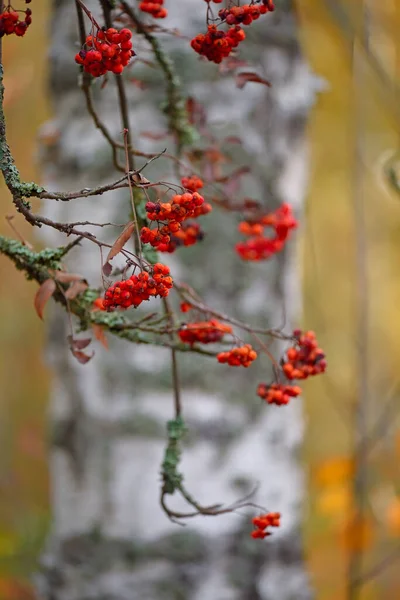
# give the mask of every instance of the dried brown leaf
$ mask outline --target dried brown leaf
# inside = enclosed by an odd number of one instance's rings
[[[46,305],[48,301],[51,297],[56,289],[56,284],[53,279],[49,278],[43,282],[37,291],[34,300],[34,306],[39,318],[43,320],[43,312]]]
[[[81,351],[75,350],[71,348],[71,351],[74,356],[78,361],[81,364],[85,364],[90,361],[93,357],[94,356],[94,352],[90,355],[88,355]]]
[[[74,339],[71,335],[67,337],[69,344],[72,350],[82,350],[88,346],[91,342],[91,338]]]
[[[63,283],[71,283],[76,281],[80,281],[85,280],[83,276],[78,274],[68,273],[61,271],[51,271],[52,275],[54,276],[55,280],[60,282]]]
[[[250,82],[260,83],[269,87],[271,87],[271,83],[266,79],[259,76],[258,74],[250,72],[240,72],[235,77],[236,84],[239,89],[244,88],[247,83]]]
[[[102,266],[103,274],[107,277],[109,277],[111,275],[112,269],[112,265],[108,262],[107,262]]]
[[[70,300],[71,300],[75,299],[78,295],[84,292],[88,287],[88,286],[87,282],[83,281],[74,281],[66,291],[64,296]]]
[[[101,325],[94,323],[92,326],[95,337],[103,346],[105,348],[108,350],[109,348],[107,337],[106,337],[104,329]]]
[[[134,229],[135,225],[133,220],[126,225],[124,229],[118,237],[111,248],[107,256],[105,265],[103,267],[103,271],[104,273],[104,268],[107,263],[122,250],[125,245],[130,238]]]

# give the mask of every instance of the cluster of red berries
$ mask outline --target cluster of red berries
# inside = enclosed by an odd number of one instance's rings
[[[159,251],[164,252],[172,253],[179,247],[183,246],[187,247],[195,244],[204,238],[204,233],[199,224],[190,222],[186,223],[180,224],[172,224],[172,229],[176,229],[176,225],[179,225],[179,229],[173,232],[168,224],[156,230],[152,230],[147,227],[141,228],[140,236],[142,243],[149,243]]]
[[[222,352],[217,355],[218,362],[222,363],[226,363],[231,366],[238,366],[249,367],[253,361],[257,358],[257,353],[250,344],[246,344],[241,347],[236,347],[231,350],[226,352]]]
[[[176,227],[176,232],[179,228],[179,224],[189,218],[196,216],[196,211],[204,202],[204,198],[196,192],[188,192],[181,195],[174,195],[171,200],[171,202],[161,203],[148,202],[145,206],[147,214],[147,218],[152,221],[169,221],[169,227]],[[173,228],[171,231],[175,232]]]
[[[283,405],[287,405],[292,397],[296,397],[300,395],[302,391],[300,387],[296,386],[286,385],[274,383],[269,385],[265,383],[259,383],[257,390],[257,395],[264,400],[269,404]]]
[[[243,260],[252,261],[266,260],[282,249],[290,234],[291,230],[296,228],[299,224],[294,217],[290,204],[282,204],[278,209],[256,220],[250,221],[244,221],[240,223],[238,228],[241,233],[250,237],[247,241],[236,244],[236,251]],[[266,237],[264,229],[268,227],[272,228],[274,235],[272,238]]]
[[[212,319],[208,321],[197,322],[184,325],[179,331],[179,336],[182,342],[193,344],[197,342],[205,344],[218,342],[222,339],[224,335],[232,333],[232,328],[229,326],[222,323],[215,319]]]
[[[143,270],[139,275],[133,275],[128,279],[116,282],[105,292],[103,305],[105,309],[109,311],[118,307],[124,308],[128,308],[132,306],[137,307],[144,301],[149,300],[151,296],[167,297],[173,285],[173,281],[170,275],[170,271],[169,267],[160,263],[156,263],[152,268],[151,274]]]
[[[164,252],[173,252],[178,246],[190,246],[203,239],[204,234],[199,225],[191,222],[182,223],[188,219],[199,217],[210,212],[212,208],[196,190],[205,185],[199,177],[182,178],[182,183],[189,191],[182,194],[175,194],[168,203],[155,202],[148,202],[145,206],[147,217],[150,221],[158,221],[158,230],[152,230],[148,227],[143,227],[140,232],[141,242],[150,244],[158,250]]]
[[[298,379],[305,379],[310,376],[316,375],[325,372],[327,365],[324,352],[318,347],[318,343],[314,332],[310,331],[303,333],[299,330],[295,330],[293,334],[296,339],[296,345],[288,349],[286,353],[287,360],[282,359],[282,369],[286,377],[291,380]]]
[[[229,25],[250,25],[253,21],[258,19],[262,15],[274,10],[274,6],[272,2],[256,4],[238,6],[234,6],[230,8],[221,9],[218,14],[221,20],[225,21]]]
[[[206,57],[208,60],[217,64],[221,63],[223,59],[229,56],[235,47],[236,48],[246,37],[244,30],[239,26],[231,27],[227,32],[218,30],[216,25],[208,25],[208,29],[206,34],[199,34],[191,40],[191,47],[199,54]]]
[[[86,38],[85,46],[75,57],[75,62],[83,67],[85,71],[95,77],[99,77],[110,71],[116,74],[121,74],[123,70],[129,63],[131,58],[134,54],[132,47],[132,33],[129,29],[124,28],[119,31],[113,28],[98,30],[96,35],[88,35]]]
[[[251,533],[251,537],[255,539],[263,539],[272,533],[266,529],[269,527],[279,527],[281,514],[277,512],[275,513],[268,513],[252,519],[252,522],[255,528]]]
[[[187,247],[191,246],[204,239],[204,233],[202,229],[198,223],[192,222],[182,223],[181,229],[177,231],[177,232],[170,236],[170,240],[167,251],[169,252],[173,252],[179,247],[183,246]]]
[[[149,13],[155,18],[165,18],[169,12],[164,8],[163,9],[164,0],[154,0],[152,1],[144,0],[139,4],[139,9],[143,12]]]
[[[193,192],[197,192],[200,189],[204,187],[204,183],[202,179],[195,175],[190,175],[192,176],[184,177],[181,180],[182,186],[186,189]]]
[[[17,11],[12,10],[8,5],[0,15],[0,37],[7,35],[14,34],[20,37],[24,36],[28,28],[32,21],[32,12],[29,8],[24,11],[20,11],[26,16],[23,20],[21,20]],[[27,4],[30,3],[30,0],[25,0]]]

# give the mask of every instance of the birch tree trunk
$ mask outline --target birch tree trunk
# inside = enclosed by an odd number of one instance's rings
[[[180,357],[184,416],[189,429],[182,464],[187,489],[203,504],[232,502],[260,484],[254,501],[282,514],[282,528],[264,543],[249,538],[249,517],[245,513],[193,519],[184,529],[170,522],[159,506],[160,469],[166,438],[165,421],[173,416],[168,351],[158,348],[140,347],[118,340],[110,343],[110,350],[97,349],[95,358],[85,366],[76,364],[66,348],[67,320],[61,311],[54,314],[49,336],[48,358],[55,371],[50,415],[53,527],[37,586],[42,598],[56,600],[302,600],[311,598],[299,532],[304,480],[297,456],[303,433],[300,401],[283,408],[261,406],[254,392],[258,382],[268,380],[264,365],[241,373],[224,370],[211,359]],[[300,214],[307,180],[307,155],[303,129],[314,94],[314,80],[300,54],[291,2],[281,2],[280,7],[249,36],[248,53],[258,58],[273,88],[249,84],[240,92],[232,81],[219,80],[212,65],[203,66],[194,54],[181,49],[186,44],[165,40],[190,93],[206,103],[211,123],[218,135],[237,134],[244,140],[238,156],[255,167],[258,177],[247,182],[246,194],[271,205],[289,201]],[[293,243],[290,249],[268,263],[254,265],[242,264],[232,250],[237,236],[235,218],[216,211],[204,226],[208,236],[199,249],[184,251],[169,261],[176,277],[207,293],[207,300],[225,312],[264,326],[289,328],[300,307]],[[72,59],[78,38],[74,1],[54,0],[51,87],[55,119],[45,127],[46,148],[42,150],[46,189],[78,189],[113,178],[109,149],[86,113],[84,98],[77,86],[77,71]],[[127,222],[130,205],[125,191],[105,197],[46,205],[47,214],[58,221]],[[162,83],[157,80],[145,92],[131,89],[130,100],[135,140],[140,131],[162,129],[165,125],[157,108],[162,96]],[[205,25],[196,16],[199,0],[171,0],[169,23],[189,33],[201,31]],[[98,249],[85,242],[71,254],[70,269],[91,277],[91,284],[100,284]],[[99,111],[116,137],[122,129],[115,107],[115,91],[111,83],[94,97]],[[161,159],[145,176],[168,178],[166,162]],[[140,139],[141,149],[151,151],[165,143]],[[61,242],[56,234],[46,232],[48,242]],[[171,506],[179,510],[183,505],[172,497]],[[96,2],[87,3],[96,10]]]

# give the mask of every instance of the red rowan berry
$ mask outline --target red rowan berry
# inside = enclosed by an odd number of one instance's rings
[[[257,390],[257,395],[261,398],[265,400],[268,404],[285,405],[289,403],[291,397],[296,397],[300,395],[302,391],[299,386],[295,386],[285,385],[274,383],[269,385],[264,383],[259,383]]]
[[[181,341],[192,345],[196,342],[206,344],[218,342],[222,339],[224,335],[232,333],[232,328],[229,326],[222,323],[215,319],[210,319],[212,320],[192,323],[182,326],[178,333]]]
[[[152,1],[144,0],[139,4],[139,9],[144,12],[151,14],[155,18],[165,18],[168,14],[166,9],[162,7],[164,3],[164,0],[154,0]]]
[[[24,36],[29,26],[32,22],[32,12],[29,8],[24,12],[25,16],[24,20],[20,20],[18,12],[13,10],[9,4],[3,11],[0,15],[0,37],[7,35],[14,34],[19,37]]]
[[[254,261],[264,260],[268,259],[281,250],[289,236],[291,230],[296,228],[298,224],[292,213],[291,205],[283,204],[277,210],[252,221],[244,221],[239,224],[239,231],[245,235],[251,236],[247,241],[236,244],[236,251],[243,260]],[[275,235],[271,238],[266,236],[264,232],[266,227],[270,227]]]
[[[226,363],[232,366],[240,366],[249,367],[253,361],[257,358],[257,354],[254,350],[250,344],[246,344],[241,347],[236,347],[231,350],[226,352],[222,352],[217,355],[218,362],[222,363]]]
[[[195,192],[199,189],[201,189],[204,185],[204,183],[202,179],[194,175],[193,175],[189,177],[183,177],[181,180],[182,186],[188,190]]]
[[[272,533],[266,529],[269,527],[280,527],[280,520],[281,514],[276,512],[277,513],[267,513],[258,517],[254,517],[252,520],[252,523],[256,529],[251,532],[251,537],[255,539],[263,539]]]
[[[97,31],[96,35],[88,35],[85,42],[85,47],[75,57],[75,62],[83,67],[83,69],[94,77],[98,77],[104,75],[108,70],[116,74],[121,74],[134,54],[131,40],[132,34],[129,30],[125,28],[118,32],[115,28],[112,28]]]
[[[286,377],[291,380],[298,379],[305,379],[310,376],[316,375],[325,372],[327,365],[324,352],[318,347],[318,343],[314,332],[310,331],[304,333],[298,329],[293,332],[293,336],[296,340],[295,345],[287,350],[286,355],[286,360],[282,359],[281,363],[282,369]]]
[[[97,298],[93,303],[93,309],[100,310],[106,310],[105,306],[104,305],[104,299],[102,298]]]
[[[193,308],[191,304],[187,302],[182,302],[180,305],[180,311],[184,313],[188,312]]]
[[[116,308],[128,308],[131,306],[137,307],[144,301],[149,300],[151,296],[166,297],[173,286],[173,281],[170,275],[169,267],[158,262],[152,269],[152,277],[150,277],[148,272],[143,271],[138,276],[132,275],[129,279],[117,282],[114,284],[105,292],[103,304],[106,310],[112,310]]]

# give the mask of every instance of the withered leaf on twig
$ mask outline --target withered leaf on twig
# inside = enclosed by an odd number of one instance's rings
[[[94,352],[90,355],[88,355],[81,351],[71,349],[71,351],[74,356],[78,361],[81,364],[85,364],[90,361],[93,357],[94,356]]]
[[[63,271],[58,271],[50,270],[52,271],[48,271],[53,275],[55,280],[60,282],[61,283],[71,283],[76,281],[80,281],[84,280],[84,277],[78,274],[68,273],[67,273]]]
[[[130,238],[134,229],[135,225],[133,220],[126,225],[124,229],[118,237],[111,248],[107,256],[105,265],[103,267],[103,271],[104,273],[104,268],[107,263],[121,251],[127,242]]]
[[[243,72],[236,74],[235,79],[237,87],[241,89],[249,82],[260,83],[269,87],[271,87],[271,83],[269,81],[255,73],[249,72]]]
[[[95,337],[103,346],[104,348],[109,349],[108,341],[104,331],[104,328],[100,325],[96,323],[93,323],[92,326]]]
[[[91,343],[91,338],[75,339],[70,334],[67,338],[70,348],[72,355],[77,359],[80,364],[85,364],[91,360],[94,356],[94,352],[90,355],[89,355],[81,351],[85,348]]]
[[[56,283],[53,279],[49,278],[43,282],[37,291],[34,300],[34,306],[39,318],[43,320],[43,312],[46,305],[48,301],[51,297],[56,289]]]
[[[74,281],[66,291],[65,293],[65,297],[70,300],[74,299],[88,288],[88,285],[86,281]]]
[[[103,274],[107,277],[109,277],[110,276],[112,271],[112,267],[110,263],[108,262],[107,262],[102,266]]]
[[[70,334],[67,338],[69,344],[72,350],[82,350],[87,347],[90,343],[91,342],[91,338],[74,339]]]

